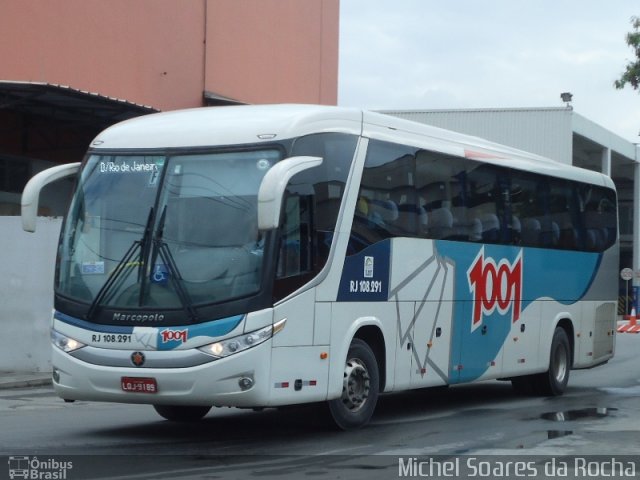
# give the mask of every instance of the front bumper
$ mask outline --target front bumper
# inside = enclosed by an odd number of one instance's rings
[[[54,371],[54,389],[58,396],[67,400],[85,400],[143,404],[232,406],[241,407],[257,407],[269,405],[269,385],[272,339],[254,347],[231,356],[199,365],[182,368],[154,368],[95,365],[74,357],[57,348],[53,348],[52,363]],[[121,388],[121,377],[153,377],[157,383],[157,393],[124,392]],[[251,379],[251,386],[247,387],[247,378]]]

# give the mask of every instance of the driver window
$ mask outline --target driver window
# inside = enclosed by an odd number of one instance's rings
[[[310,237],[310,200],[308,196],[291,195],[286,198],[283,224],[281,230],[279,255],[278,255],[277,278],[285,278],[302,274],[310,271],[312,267]]]

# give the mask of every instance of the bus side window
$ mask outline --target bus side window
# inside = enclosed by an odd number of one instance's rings
[[[277,278],[285,278],[312,271],[310,222],[311,214],[310,215],[311,205],[310,196],[291,195],[286,198],[283,224],[281,228],[280,245],[278,259]]]
[[[313,262],[313,254],[317,249],[313,242],[311,219],[313,218],[313,195],[288,194],[284,203],[283,221],[280,230],[280,239],[277,258],[277,267],[273,293],[274,300],[282,299],[299,288],[312,279],[315,274],[315,266]]]
[[[608,248],[615,243],[616,237],[616,222],[617,216],[615,195],[610,191],[596,187],[592,187],[588,201],[585,206],[583,215],[584,220],[587,250],[601,252]]]
[[[419,222],[426,222],[426,215],[420,216],[423,210],[418,207],[415,186],[415,148],[371,139],[369,143],[360,185],[358,199],[353,218],[351,233],[346,255],[353,255],[378,242],[389,238],[404,237],[417,237],[418,227],[423,225]]]

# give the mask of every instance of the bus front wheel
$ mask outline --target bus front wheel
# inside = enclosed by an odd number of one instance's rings
[[[334,422],[339,427],[344,430],[348,430],[358,428],[366,424],[370,419],[374,411],[377,402],[379,391],[379,374],[378,365],[374,353],[366,342],[358,338],[354,338],[349,348],[343,375],[342,393],[339,398],[329,401],[329,409]]]
[[[208,413],[212,406],[186,406],[164,405],[153,405],[154,409],[159,415],[168,420],[178,422],[188,422],[200,420],[202,418]]]

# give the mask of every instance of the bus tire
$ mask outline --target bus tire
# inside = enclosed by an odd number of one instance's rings
[[[202,419],[210,410],[212,406],[187,406],[165,405],[153,405],[153,407],[158,414],[169,421],[182,422],[193,422]]]
[[[536,379],[537,392],[542,395],[549,396],[557,396],[562,395],[568,382],[571,365],[571,349],[569,340],[566,331],[560,327],[556,327],[552,341],[550,353],[549,369],[545,372],[538,375]]]
[[[341,397],[328,402],[331,415],[334,422],[338,427],[344,430],[356,429],[365,425],[370,419],[375,409],[379,393],[379,374],[378,365],[374,353],[366,342],[358,338],[354,338],[349,348],[343,374],[343,385]]]

